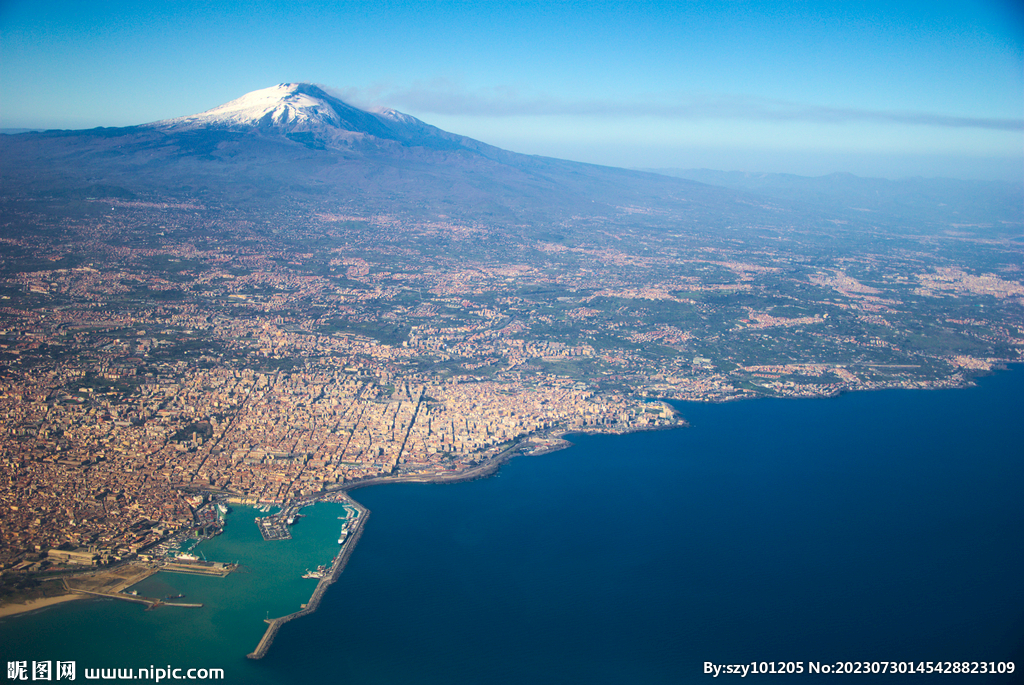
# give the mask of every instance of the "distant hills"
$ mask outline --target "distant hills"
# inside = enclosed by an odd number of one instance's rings
[[[818,177],[808,177],[777,173],[728,172],[705,169],[647,169],[653,172],[750,193],[772,200],[824,210],[838,217],[871,221],[875,216],[886,221],[898,220],[917,223],[991,223],[995,225],[1005,222],[1018,224],[1024,216],[1024,189],[1020,184],[1007,181],[971,181],[943,178],[912,178],[897,180],[859,177],[848,173],[835,173]]]

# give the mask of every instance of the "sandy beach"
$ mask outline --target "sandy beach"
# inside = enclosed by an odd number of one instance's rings
[[[13,603],[0,605],[0,618],[32,611],[52,605],[65,602],[84,598],[79,594],[70,593],[64,595],[34,599],[24,603]]]

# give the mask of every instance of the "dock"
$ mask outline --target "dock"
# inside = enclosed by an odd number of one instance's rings
[[[256,517],[255,521],[265,541],[291,539],[291,533],[289,528],[293,521],[300,517],[299,511],[305,503],[291,505],[270,516],[262,517]]]
[[[222,577],[226,577],[233,569],[235,565],[218,562],[192,562],[173,561],[165,563],[159,567],[160,571],[213,576]]]
[[[291,539],[291,534],[283,519],[279,518],[277,514],[266,517],[257,517],[255,521],[264,540],[266,541]]]

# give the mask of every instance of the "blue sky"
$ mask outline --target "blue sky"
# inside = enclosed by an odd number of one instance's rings
[[[1002,0],[915,3],[829,2],[330,2],[64,2],[2,0],[0,12],[0,127],[74,128],[131,125],[203,111],[256,89],[287,81],[311,81],[335,88],[354,104],[391,106],[445,129],[516,151],[629,167],[701,167],[814,175],[838,171],[895,178],[911,175],[1017,179],[1024,174],[1024,15],[1015,3]]]

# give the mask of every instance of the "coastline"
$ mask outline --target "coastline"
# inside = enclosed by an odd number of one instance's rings
[[[287,615],[265,620],[268,627],[254,650],[246,657],[255,660],[262,659],[272,645],[281,627],[288,622],[316,611],[325,592],[339,577],[363,533],[364,524],[371,514],[370,510],[351,497],[349,491],[369,486],[400,482],[429,483],[452,483],[469,481],[488,477],[498,471],[502,465],[514,456],[525,440],[518,440],[486,462],[462,471],[446,474],[431,474],[377,477],[351,483],[309,500],[302,505],[308,505],[320,501],[332,501],[351,505],[359,512],[345,543],[333,561],[329,573],[320,579],[309,600],[300,610]],[[562,449],[572,444],[558,438],[561,444],[555,449]]]
[[[460,472],[441,472],[437,474],[422,473],[414,475],[418,482],[429,482],[438,478],[426,478],[432,475],[443,478],[442,482],[452,482],[456,479],[479,478],[482,482],[450,490],[451,497],[460,500],[462,491],[481,492],[491,492],[509,488],[499,485],[509,478],[508,486],[518,482],[517,474],[522,466],[530,472],[534,468],[546,469],[550,463],[560,476],[566,476],[573,481],[584,481],[596,462],[586,459],[576,459],[576,452],[585,452],[587,457],[591,455],[590,448],[597,450],[602,446],[604,441],[591,441],[579,431],[565,432],[558,432],[558,435],[575,443],[575,448],[564,455],[556,455],[555,459],[527,460],[521,465],[517,462],[512,469],[506,469],[500,480],[494,481],[487,485],[483,479],[500,471],[502,464],[511,463],[512,456],[539,454],[545,449],[553,451],[567,447],[565,443],[556,442],[553,438],[554,431],[546,432],[544,436],[537,435],[529,436],[515,443],[507,443],[498,451],[492,451],[487,462],[469,467]],[[308,602],[307,607],[310,611],[297,612],[301,604],[310,600],[311,588],[317,589],[320,583],[309,583],[305,580],[303,587],[296,587],[286,602],[277,604],[278,610],[269,612],[281,616],[294,611],[296,615],[290,618],[296,618],[300,615],[311,614],[309,618],[287,630],[281,643],[274,654],[269,655],[269,661],[249,662],[252,668],[263,669],[270,664],[272,673],[280,665],[291,659],[291,651],[298,645],[304,644],[303,639],[297,642],[293,640],[294,636],[305,636],[315,634],[309,631],[319,631],[336,619],[336,609],[344,608],[347,613],[352,604],[359,605],[363,600],[361,596],[353,596],[351,589],[353,580],[364,570],[362,556],[352,569],[338,568],[334,579],[340,578],[340,571],[348,571],[350,575],[336,592],[340,594],[328,600],[325,605],[325,612],[314,613],[320,607],[315,600]],[[363,505],[367,507],[373,503],[372,513],[381,514],[380,508],[384,502],[399,503],[410,500],[417,501],[419,496],[425,494],[432,498],[439,498],[446,502],[450,499],[442,493],[450,491],[442,488],[393,488],[387,496],[383,497],[384,490],[367,491]],[[700,412],[718,411],[712,408],[694,407],[692,416],[690,409],[682,404],[673,403],[680,413],[690,419],[691,423],[702,430],[671,433],[642,435],[637,431],[628,431],[640,436],[641,443],[646,445],[649,439],[667,443],[674,443],[698,438],[709,426],[709,418]],[[237,639],[231,642],[230,650],[225,649],[223,654],[234,654],[236,659],[253,651],[263,635],[256,626],[263,618],[262,606],[258,612],[250,612],[242,625],[248,626],[245,630],[236,632]],[[344,514],[331,506],[320,512],[309,510],[302,513],[312,518],[301,522],[319,525],[325,517],[331,519],[322,527],[297,528],[297,539],[303,543],[302,534],[314,532],[317,540],[324,541],[337,531],[335,525],[341,525],[341,521],[334,523],[335,514]],[[247,509],[232,514],[238,522],[244,526],[246,545],[254,541],[256,546],[250,548],[254,554],[254,558],[277,558],[265,555],[276,554],[269,546],[262,547],[257,533],[253,541],[249,524],[251,517],[246,515]],[[92,609],[84,605],[70,606],[66,609],[58,609],[48,613],[38,613],[34,616],[26,615],[26,621],[46,622],[61,621],[64,614],[84,615],[93,613]],[[321,545],[317,554],[320,558],[316,563],[328,563],[327,569],[328,573],[335,570],[333,557],[337,557],[340,551],[338,545]],[[354,491],[362,487],[390,482],[400,482],[397,476],[375,482],[358,481],[348,483],[348,495],[357,498],[362,496]],[[323,501],[330,500],[343,501],[334,497],[344,497],[346,492],[335,490],[331,493],[319,493],[318,500]],[[194,617],[187,615],[175,620],[187,625],[205,621],[199,614]],[[144,615],[126,604],[122,611],[148,619],[151,615]],[[272,582],[263,584],[266,592],[276,594],[278,583]],[[383,527],[383,521],[375,517],[374,538],[368,538],[368,544],[375,543],[378,524]],[[13,630],[18,631],[17,618],[3,621]],[[781,405],[789,405],[795,403],[767,403],[769,409],[782,410]],[[361,543],[361,535],[357,541],[350,535],[349,544],[353,550]],[[558,464],[570,463],[574,465],[572,470],[558,469]],[[279,629],[288,620],[278,620],[274,633],[274,640]],[[163,612],[158,612],[158,621],[153,624],[159,628],[163,623]],[[268,640],[263,652],[267,655],[275,642]],[[276,562],[265,567],[273,571],[279,567]],[[808,403],[808,409],[819,407],[819,403]],[[795,410],[798,415],[805,411],[796,404]],[[321,594],[325,594],[329,583],[324,583]],[[32,607],[22,607],[21,611],[31,612]],[[415,512],[413,508],[399,510],[405,512]],[[722,411],[730,411],[741,409],[729,407]],[[269,620],[263,627],[266,632],[269,628]],[[212,547],[206,551],[207,556],[217,557],[209,552]],[[102,609],[102,603],[95,603],[98,610]],[[215,663],[220,659],[220,655],[209,663]],[[834,403],[820,403],[823,407]],[[242,665],[250,659],[241,659]],[[355,523],[350,512],[349,519]],[[922,397],[932,393],[921,393]],[[361,554],[369,552],[367,547]],[[232,543],[233,539],[223,538]],[[475,501],[471,496],[467,501]],[[294,576],[289,572],[288,579]],[[502,458],[498,464],[498,456]],[[447,556],[442,549],[442,555]],[[281,583],[282,589],[286,583]],[[309,498],[305,498],[310,505]],[[411,474],[403,474],[407,477]]]
[[[568,448],[574,444],[564,438],[568,433],[607,434],[620,434],[651,430],[664,430],[688,426],[685,421],[678,420],[674,425],[639,427],[630,430],[616,429],[575,430],[569,431],[560,428],[519,438],[484,462],[463,470],[446,473],[394,475],[371,478],[346,484],[297,504],[301,507],[313,504],[317,501],[331,501],[348,504],[356,509],[359,513],[353,524],[347,540],[333,561],[329,573],[320,579],[309,601],[299,610],[287,615],[265,620],[268,626],[261,640],[247,658],[257,660],[265,656],[282,626],[288,622],[316,611],[327,588],[337,580],[346,565],[362,534],[364,525],[372,512],[349,495],[350,491],[366,487],[391,483],[440,483],[449,484],[486,478],[497,472],[501,466],[514,457],[523,454],[542,455]],[[529,452],[522,452],[524,446],[539,439],[543,443]],[[674,418],[678,413],[671,407]],[[292,505],[284,502],[283,508]]]
[[[267,620],[268,628],[254,651],[246,656],[252,659],[259,659],[265,656],[282,625],[291,620],[315,612],[326,589],[337,580],[363,532],[363,524],[371,512],[349,495],[351,491],[367,487],[392,483],[423,483],[450,484],[486,478],[498,472],[503,465],[516,456],[548,454],[574,445],[563,436],[573,434],[610,434],[617,435],[647,431],[657,431],[688,427],[690,423],[679,417],[679,411],[666,397],[653,398],[668,409],[674,421],[666,425],[623,427],[599,427],[570,430],[563,427],[552,428],[518,438],[482,463],[458,471],[378,476],[343,484],[332,490],[317,494],[298,505],[305,506],[320,501],[347,502],[360,512],[348,541],[333,562],[330,572],[320,580],[309,602],[298,611],[285,616]],[[939,384],[907,389],[940,389],[967,388],[976,385],[975,377],[961,377],[959,382],[947,385]],[[745,399],[762,399],[764,395],[749,395],[709,400],[710,404],[722,404]],[[818,399],[834,398],[857,390],[836,392]],[[524,448],[535,442],[537,447],[528,451]],[[889,390],[897,388],[860,388],[878,390]],[[801,396],[783,399],[806,399]],[[281,507],[290,506],[286,501]]]
[[[17,615],[33,611],[57,604],[73,600],[86,599],[83,595],[75,593],[69,593],[50,597],[46,597],[28,600],[26,603],[13,603],[0,605],[0,618]]]
[[[676,422],[666,425],[640,426],[629,428],[609,428],[605,427],[568,429],[561,427],[543,430],[519,437],[506,447],[482,463],[458,471],[415,474],[378,476],[343,484],[334,489],[314,497],[310,501],[328,499],[333,495],[369,486],[393,483],[456,483],[474,480],[492,475],[505,463],[515,456],[524,455],[543,455],[571,447],[573,443],[563,437],[572,434],[598,434],[619,435],[639,432],[669,430],[690,426],[685,420],[678,418],[678,410],[663,399],[656,400],[669,409]],[[536,441],[551,443],[541,444],[529,452],[523,451],[524,446]]]
[[[327,588],[337,580],[361,538],[363,527],[371,512],[349,495],[350,491],[366,487],[391,483],[457,483],[486,478],[498,472],[502,466],[515,456],[547,454],[570,447],[573,443],[563,438],[568,434],[620,434],[651,430],[663,430],[687,426],[686,422],[678,420],[670,425],[640,426],[634,428],[608,427],[568,430],[563,427],[553,428],[519,437],[484,461],[465,469],[442,472],[380,476],[346,483],[298,502],[286,503],[277,506],[309,506],[318,501],[330,501],[349,504],[359,513],[352,523],[348,539],[333,560],[329,573],[320,579],[309,600],[300,610],[287,615],[266,620],[267,628],[262,638],[248,658],[259,659],[264,656],[272,644],[277,633],[285,623],[316,611]],[[72,589],[60,595],[33,599],[23,602],[12,602],[0,605],[0,619],[29,613],[66,602],[91,598],[92,593]],[[675,418],[678,412],[666,403]],[[113,597],[118,599],[139,600],[127,597]],[[229,493],[215,492],[222,496]],[[101,592],[95,595],[109,596]]]

